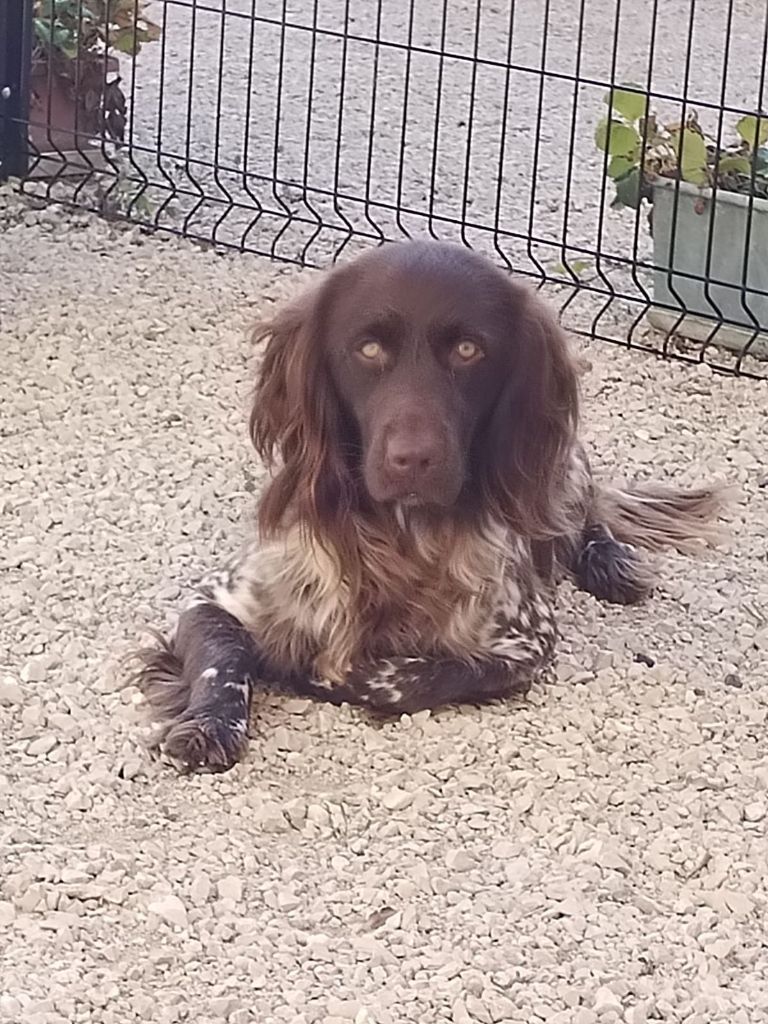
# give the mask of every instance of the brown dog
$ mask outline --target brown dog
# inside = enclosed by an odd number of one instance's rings
[[[467,249],[431,242],[412,242],[373,250],[352,264],[332,270],[317,287],[278,315],[260,334],[267,344],[253,403],[251,430],[256,450],[277,469],[260,502],[260,536],[219,584],[200,594],[183,614],[172,638],[142,652],[138,682],[163,726],[157,739],[171,759],[188,769],[225,770],[244,754],[253,693],[268,688],[400,714],[457,702],[478,702],[524,693],[553,659],[556,631],[551,600],[553,585],[564,572],[600,599],[626,603],[644,598],[651,586],[650,572],[637,556],[634,544],[652,549],[712,538],[725,494],[716,488],[684,493],[653,487],[622,490],[596,484],[577,436],[578,402],[577,374],[565,337],[537,296]]]

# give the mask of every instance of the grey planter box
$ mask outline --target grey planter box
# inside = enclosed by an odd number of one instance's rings
[[[713,215],[711,191],[699,189],[685,182],[660,181],[654,184],[653,218],[654,284],[654,301],[674,308],[668,310],[655,305],[648,313],[648,319],[656,328],[702,342],[711,338],[714,344],[742,352],[756,330],[753,315],[761,332],[748,349],[752,355],[768,358],[768,201],[758,198],[752,200],[748,258],[745,262],[745,246],[750,215],[750,198],[740,194],[717,191]],[[724,282],[707,286],[705,281],[679,275],[683,272]],[[746,261],[746,286],[758,290],[741,294]],[[710,229],[713,235],[710,264],[707,268],[707,258]],[[675,204],[678,210],[672,247],[672,232]],[[720,319],[726,321],[713,337],[713,331]],[[683,321],[674,309],[687,311]]]

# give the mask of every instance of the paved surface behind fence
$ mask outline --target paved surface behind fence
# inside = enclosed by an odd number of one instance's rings
[[[706,127],[717,133],[719,118],[706,104],[760,107],[766,12],[760,2],[711,0],[632,3],[622,0],[503,0],[492,2],[373,0],[210,0],[204,4],[154,3],[154,16],[164,24],[164,43],[146,47],[139,61],[132,99],[134,139],[149,152],[135,154],[152,181],[179,187],[178,214],[191,230],[246,244],[294,258],[302,254],[320,263],[348,237],[350,227],[370,235],[425,231],[428,220],[443,237],[458,238],[457,222],[467,222],[464,237],[485,250],[497,246],[520,269],[535,273],[562,260],[564,243],[624,259],[649,250],[645,219],[628,212],[607,214],[602,189],[604,160],[594,147],[594,129],[604,112],[605,81],[632,81],[671,97],[657,102],[662,114],[676,121],[696,107]],[[648,280],[613,271],[616,286],[639,297]],[[724,139],[734,139],[735,114],[727,113],[721,125]],[[147,193],[160,204],[168,193],[158,188]],[[687,94],[691,105],[683,109],[678,98]],[[286,231],[285,213],[297,218]]]

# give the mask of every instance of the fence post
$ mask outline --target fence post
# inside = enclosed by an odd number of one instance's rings
[[[12,176],[21,177],[28,171],[28,161],[29,76],[31,57],[32,0],[0,0],[0,181]]]

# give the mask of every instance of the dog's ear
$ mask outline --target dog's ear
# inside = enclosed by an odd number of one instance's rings
[[[507,379],[488,424],[487,433],[478,446],[479,478],[486,505],[522,535],[542,541],[568,531],[568,509],[564,507],[565,479],[569,454],[576,437],[578,414],[578,373],[567,339],[554,316],[539,298],[517,282],[509,282],[510,294],[509,334],[505,346],[510,354]]]
[[[323,291],[322,287],[307,293],[281,311],[270,322],[258,326],[254,333],[255,342],[266,342],[266,349],[258,372],[250,419],[250,434],[256,450],[268,466],[282,463],[263,496],[259,508],[259,523],[265,535],[275,534],[286,521],[286,516],[294,517],[321,538],[350,504],[353,487],[352,475],[344,459],[341,410],[325,360],[325,340],[320,329],[318,306]]]
[[[307,293],[281,310],[270,320],[260,322],[253,328],[254,345],[267,344],[257,371],[249,424],[251,438],[257,452],[268,466],[273,466],[278,457],[285,458],[285,445],[290,446],[297,426],[291,413],[296,411],[297,391],[301,389],[303,365],[309,356],[308,339],[315,301],[314,293]]]

